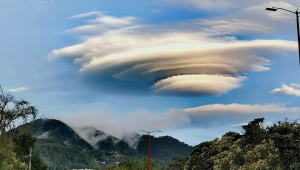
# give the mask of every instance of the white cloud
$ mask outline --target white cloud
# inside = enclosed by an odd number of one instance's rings
[[[96,131],[98,130],[93,127],[74,127],[73,125],[73,128],[81,138],[88,142],[90,145],[96,149],[98,149],[99,145],[98,147],[97,143],[102,141],[108,138],[108,137],[112,137],[108,134],[99,132]]]
[[[264,40],[240,41],[235,38],[234,34],[244,34],[258,32],[268,32],[269,28],[257,22],[245,19],[234,19],[236,20],[218,19],[194,20],[178,23],[159,24],[147,25],[137,25],[135,22],[137,18],[129,17],[118,18],[101,14],[97,15],[96,19],[89,20],[90,25],[81,26],[70,30],[91,35],[81,43],[60,49],[54,50],[48,55],[48,59],[52,60],[57,58],[68,57],[81,66],[80,73],[84,75],[94,74],[99,78],[106,77],[114,78],[117,81],[130,82],[133,84],[146,84],[157,92],[161,93],[185,94],[185,92],[192,92],[196,94],[224,94],[233,89],[241,87],[241,82],[246,78],[241,78],[241,74],[252,72],[269,71],[270,60],[262,56],[297,50],[297,44],[291,41],[277,40]],[[218,89],[216,86],[206,86],[215,82],[218,82],[222,88]],[[81,14],[76,18],[80,17],[94,15],[96,12],[85,14]],[[178,78],[184,82],[177,82]],[[192,82],[191,77],[196,78]]]
[[[167,4],[178,5],[187,8],[191,8],[200,10],[203,12],[211,12],[215,17],[209,18],[213,20],[228,21],[233,19],[240,20],[244,20],[246,25],[240,25],[234,28],[242,28],[247,25],[250,24],[248,28],[252,27],[250,23],[254,22],[256,26],[257,25],[268,28],[267,31],[264,27],[260,32],[265,34],[270,33],[278,36],[290,34],[292,31],[295,32],[295,27],[291,26],[295,24],[295,16],[287,11],[279,10],[275,12],[268,11],[264,10],[268,7],[279,7],[287,9],[292,11],[296,11],[297,7],[300,6],[300,2],[296,0],[288,0],[284,1],[272,0],[274,1],[266,0],[254,0],[250,1],[230,0],[219,1],[203,0],[158,0]],[[235,24],[233,23],[228,25],[228,27]],[[201,4],[212,4],[210,5],[203,5]],[[228,5],[222,5],[226,3]]]
[[[241,86],[241,82],[246,78],[241,77],[239,78],[229,76],[211,75],[184,75],[180,76],[175,76],[164,79],[156,83],[153,87],[155,92],[158,93],[165,93],[174,94],[178,93],[196,95],[220,95],[226,93],[231,90],[237,88]],[[222,84],[222,86],[219,85]]]
[[[273,94],[291,95],[293,95],[299,97],[300,95],[300,84],[290,84],[290,86],[286,85],[287,84],[283,84],[282,83],[281,88],[277,88],[271,91],[270,93]]]
[[[95,11],[91,12],[82,14],[75,15],[69,18],[71,19],[75,19],[88,17],[93,16],[99,16],[103,15],[103,12]]]
[[[30,88],[24,87],[21,87],[17,88],[7,89],[8,92],[15,93],[25,91],[29,89]]]
[[[266,33],[270,31],[270,28],[255,21],[247,19],[233,19],[229,20],[225,19],[213,19],[207,20],[200,20],[196,23],[203,27],[209,27],[211,31],[218,32],[220,32],[228,34],[239,34],[248,33],[248,34],[253,32],[254,33]]]
[[[143,130],[152,131],[157,129],[162,131],[183,126],[190,124],[190,119],[184,111],[180,109],[171,109],[159,115],[156,115],[144,110],[137,110],[123,117],[115,115],[114,113],[100,109],[92,111],[81,111],[75,114],[70,115],[68,114],[59,114],[54,117],[66,123],[74,129],[78,131],[78,127],[82,127],[91,126],[97,129],[121,139],[128,137],[127,135],[132,133],[137,132],[142,129]],[[88,139],[89,142],[94,141],[94,145],[96,140],[92,139]],[[84,131],[80,131],[81,136],[85,136],[81,134]]]
[[[254,0],[250,1],[230,0],[221,0],[223,1],[217,0],[157,0],[166,4],[172,4],[186,8],[190,8],[197,9],[204,11],[210,11],[216,13],[232,10],[238,10],[254,6],[258,6],[261,5],[260,7],[264,9],[267,7],[280,7],[294,10],[293,9],[297,10],[292,6],[297,6],[300,4],[299,1],[295,0],[287,0],[283,1],[277,0]],[[269,6],[263,5],[264,4],[269,4]]]
[[[190,8],[194,8],[204,10],[222,10],[227,9],[235,5],[228,0],[221,0],[223,1],[217,0],[159,0],[165,2],[174,4],[185,7]]]
[[[155,13],[161,13],[161,10],[153,9],[152,12]]]
[[[226,114],[247,116],[248,115],[259,115],[263,114],[282,113],[300,113],[300,108],[296,107],[292,107],[288,108],[281,104],[274,104],[256,105],[242,104],[232,103],[234,104],[223,105],[225,104],[220,104],[206,105],[198,107],[185,109],[186,113],[193,117],[214,117],[221,116]]]
[[[263,104],[265,105],[254,104],[256,105],[232,103],[234,104],[219,104],[205,105],[198,107],[184,109],[189,116],[191,120],[191,126],[203,127],[207,128],[212,127],[229,126],[233,124],[238,127],[241,124],[238,122],[248,122],[259,117],[264,117],[270,115],[287,115],[287,116],[300,113],[300,107],[287,107],[283,104]]]
[[[88,17],[93,16],[96,18],[87,20],[88,24],[89,25],[80,26],[66,31],[64,32],[73,33],[87,33],[85,32],[94,33],[100,33],[115,29],[118,29],[126,26],[130,26],[137,22],[137,18],[133,17],[123,17],[119,18],[111,16],[105,15],[103,12],[95,11],[93,12],[92,12],[81,14],[76,15],[71,17],[71,19],[85,18]]]
[[[140,137],[133,134],[141,130],[151,131],[156,130],[161,130],[164,132],[154,135],[169,135],[177,131],[176,128],[180,131],[186,131],[183,129],[195,129],[203,128],[202,130],[220,127],[225,127],[246,125],[248,123],[240,123],[232,124],[236,122],[245,122],[253,120],[255,118],[268,114],[282,114],[287,113],[287,115],[298,114],[300,113],[300,108],[296,107],[286,107],[282,104],[251,105],[234,103],[226,105],[222,104],[205,105],[200,107],[181,109],[171,109],[161,114],[153,114],[145,110],[139,109],[125,116],[120,116],[112,112],[101,109],[99,109],[92,111],[83,111],[73,114],[57,114],[54,118],[62,121],[66,123],[71,127],[83,138],[95,147],[98,141],[104,140],[108,136],[107,134],[117,137],[119,139],[123,139],[130,144],[133,148]],[[96,137],[90,135],[91,132],[96,131],[92,128],[87,128],[83,129],[80,127],[92,127],[107,133]],[[271,126],[273,122],[265,122],[265,126]],[[225,132],[219,133],[221,134],[226,133]]]
[[[249,124],[247,123],[241,123],[237,124],[234,124],[230,126],[237,127],[243,126]]]
[[[51,131],[46,131],[48,132],[44,132],[43,134],[37,136],[38,139],[48,139]]]
[[[248,123],[238,123],[240,124],[236,124],[230,125],[233,127],[242,127],[240,126],[248,125]],[[264,122],[264,126],[267,127],[268,126],[272,126],[273,124],[273,122]]]

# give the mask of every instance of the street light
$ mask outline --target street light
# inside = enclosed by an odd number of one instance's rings
[[[298,9],[294,12],[283,8],[279,8],[274,7],[270,8],[266,8],[266,10],[271,11],[277,11],[278,9],[287,11],[291,13],[294,13],[296,15],[297,29],[298,43],[298,48],[299,62],[299,66],[300,64],[300,43],[299,28],[299,21],[298,17],[299,19],[299,14]]]
[[[157,130],[150,132],[145,131],[141,130],[138,131],[140,131],[148,134],[148,145],[149,159],[149,170],[151,170],[151,166],[150,155],[150,134],[154,132],[161,132],[163,131]]]

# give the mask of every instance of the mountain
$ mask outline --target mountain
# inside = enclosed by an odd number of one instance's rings
[[[135,132],[133,133],[126,133],[124,134],[122,139],[120,140],[122,140],[128,144],[129,146],[135,149],[137,148],[140,138],[142,135],[139,134]]]
[[[184,157],[189,156],[194,147],[188,145],[170,136],[157,137],[151,136],[150,137],[150,145],[151,157],[152,157],[166,163],[171,161],[173,157]],[[137,150],[140,154],[145,155],[149,154],[148,153],[148,137],[147,135],[143,135],[140,139],[139,144],[138,142]]]
[[[102,136],[103,140],[96,142],[97,147],[95,149],[95,145],[91,145],[88,140],[81,137],[83,133],[78,133],[66,124],[58,120],[52,119],[38,119],[17,128],[18,129],[26,128],[33,136],[37,137],[37,142],[35,147],[33,150],[40,153],[41,156],[50,167],[58,169],[77,168],[100,168],[106,166],[103,162],[110,163],[131,160],[136,157],[140,156],[138,152],[130,147],[124,142],[110,135],[106,134],[91,127],[83,128],[83,130],[89,130],[90,133],[87,134],[91,140],[94,137],[98,137]]]
[[[91,145],[94,149],[101,150],[109,152],[110,151],[115,151],[127,156],[137,156],[139,155],[137,151],[131,147],[125,142],[124,141],[117,138],[102,131],[98,130],[93,127],[84,127],[82,128],[76,128],[76,130],[79,134],[80,138],[81,137]]]
[[[39,139],[50,139],[59,141],[64,143],[68,145],[74,145],[82,147],[86,149],[92,149],[91,145],[80,137],[79,136],[74,130],[64,123],[58,120],[48,119],[40,119],[36,120],[18,127],[18,129],[25,127],[28,128],[28,129],[31,134]]]
[[[37,137],[37,142],[34,151],[39,152],[41,156],[50,167],[58,169],[77,168],[102,168],[108,164],[114,164],[117,162],[137,160],[135,159],[143,157],[148,155],[148,136],[142,136],[136,133],[125,135],[125,138],[119,139],[102,131],[98,130],[93,127],[74,128],[73,129],[61,121],[53,119],[38,119],[17,128],[18,129],[26,128],[33,136]],[[166,163],[170,161],[174,157],[180,156],[181,157],[188,157],[193,148],[169,136],[161,137],[155,137],[151,136],[151,158]]]

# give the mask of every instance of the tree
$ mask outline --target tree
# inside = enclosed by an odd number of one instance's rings
[[[275,147],[278,148],[279,155],[280,159],[280,163],[281,163],[283,167],[281,168],[284,170],[294,169],[298,169],[300,160],[300,126],[298,122],[296,121],[290,123],[286,118],[285,122],[280,122],[279,120],[278,124],[274,124],[274,126],[270,127],[267,128],[270,137],[274,142]]]
[[[167,164],[167,166],[165,170],[183,170],[185,165],[188,160],[188,158],[176,157],[174,158],[173,158],[171,162]]]
[[[260,144],[263,140],[267,138],[267,133],[263,126],[264,122],[264,118],[258,118],[251,121],[246,125],[242,126],[244,132],[243,136],[245,140],[247,143],[245,144],[248,144],[252,146],[253,147],[258,144]]]
[[[148,169],[148,157],[144,157],[143,159],[137,160],[133,162],[124,162],[126,161],[120,162],[120,163],[117,169],[117,167],[112,167],[112,170],[117,170],[115,169],[122,170],[143,170]],[[154,170],[159,170],[162,168],[160,167],[152,160],[151,161],[151,169]],[[110,169],[109,166],[108,169]]]
[[[32,118],[35,119],[37,115],[38,111],[35,107],[30,105],[30,103],[23,99],[17,100],[14,96],[10,94],[5,94],[7,95],[0,95],[0,132],[1,134],[5,132],[8,128],[10,128],[14,127],[15,123],[19,120],[27,121]]]
[[[25,122],[31,118],[35,119],[36,115],[37,115],[38,111],[35,107],[30,105],[30,103],[22,99],[16,100],[14,96],[10,94],[5,94],[0,95],[0,137],[1,141],[0,148],[0,170],[23,170],[27,169],[26,164],[18,156],[14,151],[14,144],[11,137],[13,131],[7,132],[6,131],[13,128],[17,121],[21,121]]]
[[[25,131],[24,133],[24,131],[19,133],[18,134],[13,136],[13,141],[15,146],[14,149],[15,152],[20,159],[20,160],[24,162],[28,162],[29,160],[29,153],[31,148],[35,148],[34,147],[36,140],[36,138],[32,136],[29,132]]]
[[[1,134],[0,137],[0,169],[3,170],[27,170],[26,164],[19,160],[19,159],[13,151],[13,143],[9,135],[10,134]]]
[[[30,149],[33,149],[37,140],[34,136],[32,136],[26,129],[16,133],[17,134],[12,137],[13,139],[14,147],[14,151],[19,159],[23,162],[25,162],[28,166]],[[31,169],[34,170],[47,170],[48,168],[48,167],[43,161],[38,153],[34,152],[32,155],[31,162]]]
[[[215,139],[215,140],[208,142],[204,142],[197,146],[196,147],[192,152],[191,155],[184,168],[186,170],[213,170],[213,166],[214,162],[211,158],[219,153],[218,148],[218,139]]]
[[[262,144],[256,145],[254,149],[249,151],[244,155],[245,163],[243,166],[241,166],[240,170],[281,170],[282,168],[280,164],[278,163],[280,162],[279,158],[278,149],[274,146],[274,142],[270,139],[266,140],[263,140]]]
[[[32,170],[48,170],[48,167],[43,161],[38,153],[34,152],[32,156]]]

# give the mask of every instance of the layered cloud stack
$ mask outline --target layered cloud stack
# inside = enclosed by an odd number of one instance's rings
[[[144,25],[139,23],[139,19],[134,17],[128,17],[118,18],[107,15],[101,12],[93,12],[89,13],[77,15],[72,17],[73,19],[86,18],[90,18],[87,25],[77,27],[66,32],[79,34],[84,37],[82,43],[52,51],[47,57],[51,60],[62,58],[70,58],[77,64],[81,65],[80,73],[87,77],[92,76],[94,80],[108,80],[115,83],[108,84],[125,84],[136,87],[142,87],[146,90],[151,89],[153,93],[172,95],[220,95],[228,92],[233,89],[241,87],[243,82],[246,78],[245,74],[249,72],[269,71],[270,60],[262,56],[297,50],[297,45],[294,41],[276,40],[253,40],[249,41],[236,39],[235,34],[238,33],[267,31],[268,28],[258,22],[236,19],[237,20],[215,19],[207,20],[201,19],[191,20],[187,22],[179,23]]]

